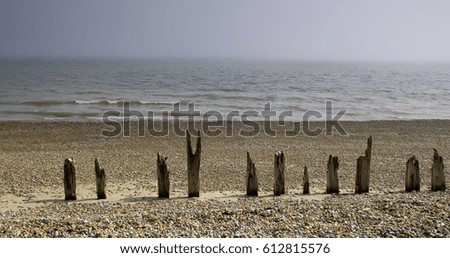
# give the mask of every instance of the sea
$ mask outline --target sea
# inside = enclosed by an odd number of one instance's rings
[[[318,120],[333,119],[358,121],[383,120],[450,119],[450,64],[366,63],[362,62],[314,62],[283,60],[203,59],[133,59],[29,58],[1,58],[0,63],[0,120],[42,121],[47,120],[81,121],[100,120],[112,114],[118,118],[133,118],[137,114],[143,114],[146,119],[166,119],[192,113],[203,119],[212,114],[220,114],[226,119],[229,114],[253,114],[255,120],[263,118],[263,111],[269,109],[274,118],[285,113],[284,120],[301,121],[314,117]],[[169,116],[162,116],[166,111]]]

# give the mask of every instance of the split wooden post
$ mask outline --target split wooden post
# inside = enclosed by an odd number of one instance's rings
[[[405,191],[409,192],[414,191],[420,191],[420,178],[419,165],[419,161],[414,157],[416,156],[411,156],[406,163],[405,182]]]
[[[309,185],[310,187],[309,180],[309,175],[308,170],[306,165],[304,168],[303,185],[303,194],[310,194]]]
[[[161,198],[169,198],[170,196],[169,192],[170,190],[169,172],[168,167],[166,161],[168,159],[165,155],[158,153],[157,154],[157,171],[158,191],[158,197]]]
[[[275,153],[274,164],[274,195],[276,196],[280,196],[281,194],[285,194],[285,178],[284,174],[285,170],[285,157],[283,151],[279,151]]]
[[[247,152],[247,196],[258,196],[258,180],[257,178],[255,165],[250,156],[249,152]]]
[[[339,167],[339,163],[338,158],[339,157],[330,155],[329,158],[328,162],[327,177],[327,182],[326,193],[339,193],[339,188],[338,175],[337,171]]]
[[[200,185],[200,179],[199,174],[201,154],[201,142],[200,131],[198,131],[197,143],[196,148],[196,152],[194,153],[191,145],[191,141],[190,134],[188,130],[186,130],[187,142],[187,159],[188,181],[188,197],[199,197]]]
[[[96,182],[97,198],[100,199],[106,199],[106,193],[105,189],[106,185],[106,178],[105,171],[102,167],[101,169],[97,159],[96,158],[94,163],[95,167]]]
[[[372,152],[372,137],[371,135],[368,139],[367,144],[367,148],[365,152],[365,156],[360,156],[357,161],[356,181],[355,186],[355,193],[362,193],[369,192],[370,174],[371,150]]]
[[[69,158],[71,159],[66,159],[64,162],[64,182],[65,196],[65,200],[76,200],[76,179],[75,168],[73,160],[73,158]]]
[[[446,190],[445,179],[445,172],[444,168],[443,159],[441,155],[440,157],[437,151],[437,150],[433,148],[434,152],[433,160],[433,164],[431,170],[431,190],[434,191],[444,191]]]

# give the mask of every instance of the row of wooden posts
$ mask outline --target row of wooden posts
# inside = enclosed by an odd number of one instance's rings
[[[196,151],[192,149],[190,132],[187,132],[187,162],[188,184],[188,197],[199,197],[200,193],[200,176],[201,141],[200,132],[198,132]],[[365,193],[369,191],[371,154],[372,150],[372,137],[370,136],[367,142],[367,148],[364,156],[360,156],[357,160],[357,164],[355,186],[355,193]],[[167,158],[164,154],[157,153],[157,170],[158,192],[159,198],[170,198],[170,188],[169,171],[167,164]],[[285,194],[285,154],[281,151],[276,151],[274,159],[274,196]],[[442,158],[434,148],[434,153],[433,164],[431,170],[431,191],[446,191],[444,166]],[[406,162],[405,179],[405,191],[420,191],[420,184],[419,161],[413,156]],[[65,200],[76,200],[76,186],[75,167],[72,159],[66,159],[64,163],[64,178]],[[339,161],[337,156],[330,155],[328,160],[327,175],[326,193],[339,193],[339,182],[338,177]],[[258,180],[255,165],[251,158],[249,152],[247,152],[247,177],[246,192],[248,196],[258,196]],[[105,170],[101,168],[97,159],[95,159],[95,168],[97,195],[97,199],[106,199],[106,181]],[[303,194],[309,194],[309,178],[308,169],[305,165],[303,180]]]

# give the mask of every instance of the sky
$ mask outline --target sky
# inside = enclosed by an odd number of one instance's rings
[[[450,1],[446,0],[0,0],[0,57],[127,57],[150,58],[258,58],[271,59],[377,61],[450,62]]]

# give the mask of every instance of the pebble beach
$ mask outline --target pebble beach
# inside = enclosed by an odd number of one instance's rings
[[[330,135],[309,136],[302,134],[290,138],[281,133],[275,137],[261,133],[251,137],[233,136],[202,137],[202,153],[200,173],[200,198],[187,198],[186,137],[173,135],[158,137],[147,134],[139,136],[137,123],[132,123],[129,137],[105,137],[100,134],[108,126],[95,122],[0,122],[0,237],[236,237],[450,237],[450,191],[430,192],[430,173],[434,147],[443,158],[446,172],[446,186],[450,187],[450,120],[417,120],[403,121],[341,122],[348,135],[341,135],[335,131]],[[369,194],[354,194],[356,159],[364,153],[368,136],[373,136],[370,190]],[[170,199],[157,199],[156,164],[156,152],[165,153],[170,172]],[[283,150],[286,157],[286,194],[279,197],[273,196],[273,166],[274,152]],[[71,156],[76,161],[77,201],[64,201],[63,161]],[[420,161],[421,192],[405,192],[405,163],[413,154]],[[259,182],[260,197],[245,197],[246,159],[247,150],[255,163]],[[339,194],[325,194],[327,162],[329,154],[339,157]],[[94,165],[96,157],[107,173],[106,200],[96,200]],[[302,195],[303,166],[308,166],[311,195]],[[235,125],[232,132],[240,130],[243,125]],[[319,122],[313,125],[320,128],[325,126]]]

